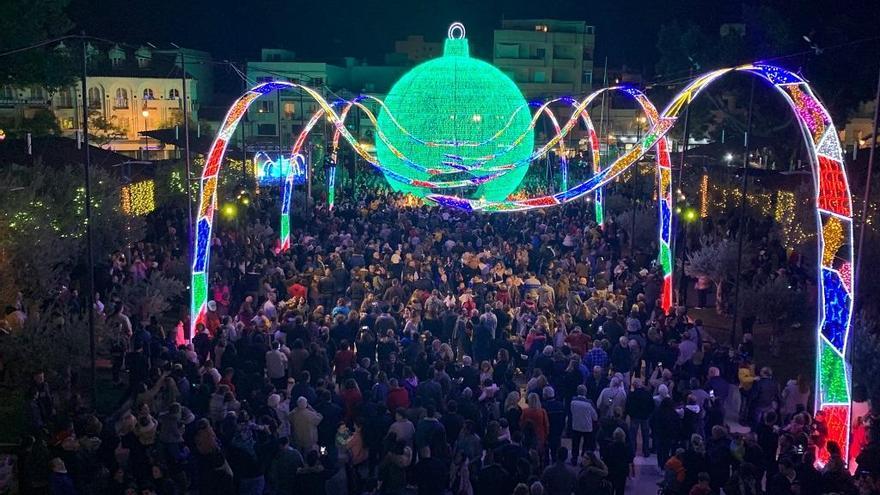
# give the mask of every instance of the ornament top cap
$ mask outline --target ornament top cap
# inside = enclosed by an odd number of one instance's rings
[[[461,22],[454,22],[449,26],[447,35],[449,39],[464,39],[466,34],[465,27]]]

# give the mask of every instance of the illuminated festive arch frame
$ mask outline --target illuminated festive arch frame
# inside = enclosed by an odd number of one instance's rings
[[[671,163],[668,144],[666,137],[660,137],[654,144],[658,193],[658,260],[663,276],[661,296],[661,307],[667,312],[672,304],[672,284],[673,258],[671,250],[671,222],[672,200]],[[615,86],[598,90],[589,96],[587,100],[592,100],[607,91],[618,91],[632,98],[637,104],[646,117],[646,123],[652,127],[659,121],[659,114],[656,108],[643,92],[635,88],[622,86]],[[592,153],[594,174],[601,172],[598,138],[588,112],[584,109],[582,116],[588,135]],[[604,221],[605,216],[603,187],[598,187],[593,191],[595,220],[600,226]]]
[[[853,304],[853,246],[852,203],[844,166],[842,150],[836,129],[827,110],[813,93],[808,83],[799,76],[782,68],[763,64],[748,64],[742,66],[714,71],[697,78],[675,97],[659,117],[656,123],[637,146],[590,179],[560,193],[512,201],[494,202],[476,201],[441,195],[428,196],[439,204],[474,211],[520,211],[564,204],[596,190],[612,180],[634,163],[671,129],[681,111],[706,87],[721,76],[735,71],[753,74],[768,82],[787,102],[795,115],[807,145],[814,181],[818,250],[821,254],[817,269],[818,274],[817,377],[815,400],[816,411],[823,415],[829,431],[828,440],[834,440],[849,454],[849,427],[851,412],[851,391],[850,368],[845,359],[845,350],[849,335]],[[828,459],[828,450],[821,450],[818,456],[820,463]]]
[[[720,77],[735,71],[753,74],[768,82],[786,101],[795,114],[806,142],[813,173],[818,248],[821,254],[818,264],[818,310],[815,406],[828,428],[828,440],[836,441],[845,452],[849,452],[849,427],[851,411],[850,368],[845,359],[845,351],[849,335],[853,304],[853,244],[852,203],[844,167],[842,150],[836,129],[827,110],[813,93],[808,83],[797,75],[784,69],[764,64],[749,64],[715,71],[696,78],[653,121],[650,129],[637,145],[588,180],[555,194],[524,199],[491,202],[434,194],[427,197],[441,205],[473,211],[496,212],[520,211],[559,205],[594,192],[618,176],[653,148],[665,146],[663,139],[675,123],[681,111],[705,88]],[[208,272],[213,217],[216,206],[218,177],[227,144],[245,111],[260,96],[282,88],[298,88],[309,94],[322,108],[312,118],[295,143],[294,152],[298,154],[309,131],[323,115],[331,121],[340,135],[369,163],[381,169],[380,165],[344,127],[344,119],[315,90],[298,84],[282,82],[268,82],[260,85],[244,94],[230,109],[210,150],[201,177],[200,199],[193,250],[191,315],[193,328],[205,318],[208,289]],[[580,102],[574,102],[572,115],[549,141],[531,155],[538,158],[562,141],[585,111],[592,99],[588,97]],[[661,237],[671,219],[671,192],[661,162],[658,180],[661,190]],[[293,179],[289,177],[283,188],[281,233],[289,248],[289,205]],[[828,459],[828,451],[821,450],[818,457],[821,463]],[[510,169],[518,165],[511,163],[498,168]],[[590,142],[598,150],[597,143],[592,133]],[[479,178],[464,180],[472,185]],[[411,180],[401,176],[394,180]]]

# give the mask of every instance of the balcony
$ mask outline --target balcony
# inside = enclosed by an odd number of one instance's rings
[[[525,82],[516,82],[523,93],[528,97],[541,97],[561,95],[570,95],[576,92],[576,87],[575,83]]]
[[[552,58],[552,65],[557,68],[575,68],[575,60],[570,58],[566,58]]]
[[[536,67],[545,66],[546,62],[544,57],[523,57],[511,58],[506,57],[504,58],[498,57],[494,59],[494,64],[500,68],[505,67]]]

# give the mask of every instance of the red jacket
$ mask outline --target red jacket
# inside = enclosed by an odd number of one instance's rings
[[[549,430],[549,420],[546,411],[542,408],[535,408],[527,407],[522,410],[522,413],[520,419],[520,427],[522,431],[528,423],[532,423],[535,433],[539,443],[539,448],[541,448],[545,445]]]
[[[386,399],[386,405],[388,409],[392,414],[399,408],[408,408],[410,405],[410,400],[409,395],[405,388],[401,387],[389,390]]]
[[[345,408],[345,420],[350,421],[354,419],[357,412],[358,408],[362,402],[362,395],[359,389],[355,388],[351,389],[344,389],[340,395]]]

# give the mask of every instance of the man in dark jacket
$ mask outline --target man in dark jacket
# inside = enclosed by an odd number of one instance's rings
[[[515,479],[494,459],[497,457],[492,450],[487,450],[486,453],[483,466],[479,471],[475,487],[474,493],[490,495],[509,495],[513,491],[515,484]]]
[[[634,390],[627,396],[625,408],[625,413],[629,418],[629,440],[631,449],[635,454],[637,445],[636,441],[638,432],[641,431],[642,439],[642,452],[644,457],[649,457],[650,449],[650,435],[649,420],[654,410],[655,404],[652,395],[644,386],[640,379],[633,379],[633,384]]]
[[[561,444],[561,439],[564,428],[566,416],[564,405],[556,396],[554,388],[550,386],[546,386],[543,390],[543,407],[547,414],[549,423],[548,440],[548,445],[551,455],[555,458],[557,451]]]
[[[330,390],[321,389],[314,407],[315,411],[319,413],[323,418],[318,427],[318,444],[327,447],[335,447],[335,437],[337,428],[343,417],[343,411],[342,407],[332,401]]]
[[[566,460],[568,456],[568,450],[564,447],[558,447],[554,452],[555,462],[544,469],[541,479],[547,495],[569,495],[574,491],[577,479],[573,468],[566,464]]]
[[[773,376],[772,371],[769,367],[763,367],[760,371],[760,379],[755,382],[750,390],[752,413],[752,420],[754,424],[758,424],[765,412],[770,411],[779,400],[780,390],[779,384]]]

